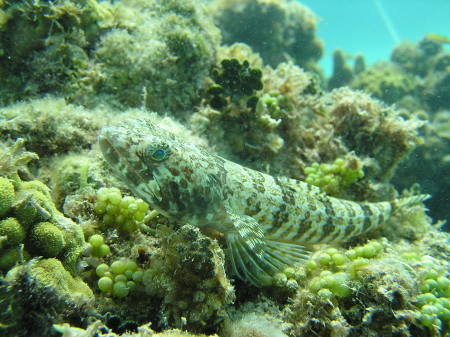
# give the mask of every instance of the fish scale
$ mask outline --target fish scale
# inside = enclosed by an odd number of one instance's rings
[[[289,178],[279,178],[253,170],[210,153],[179,138],[169,131],[159,127],[148,119],[127,120],[119,125],[104,127],[99,136],[100,148],[113,173],[126,184],[130,190],[168,218],[200,227],[208,227],[224,233],[228,247],[228,254],[234,273],[239,277],[257,286],[271,285],[273,275],[292,265],[301,263],[308,258],[310,244],[344,241],[375,229],[388,219],[396,209],[421,202],[426,199],[427,194],[389,201],[373,203],[365,202],[361,203],[330,197],[315,186]]]

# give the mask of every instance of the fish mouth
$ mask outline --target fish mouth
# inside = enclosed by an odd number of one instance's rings
[[[120,161],[120,156],[117,149],[113,146],[111,142],[102,131],[102,133],[99,137],[98,140],[102,154],[105,159],[108,163],[109,164],[114,166],[116,164]]]
[[[121,149],[116,145],[118,142],[113,135],[113,132],[108,128],[103,128],[98,138],[99,145],[104,158],[111,168],[117,168],[127,161],[124,160],[126,153],[126,149]],[[131,165],[127,165],[127,169],[132,169]]]
[[[151,204],[156,200],[160,201],[162,200],[161,189],[155,175],[155,168],[144,164],[142,161],[137,161],[132,163],[126,158],[130,157],[130,150],[125,146],[121,146],[116,132],[115,132],[109,128],[104,128],[99,135],[98,140],[101,151],[112,172],[121,180],[126,183],[127,186],[132,192]]]

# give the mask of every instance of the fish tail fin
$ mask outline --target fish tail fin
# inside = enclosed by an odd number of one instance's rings
[[[408,208],[412,206],[420,204],[425,201],[432,197],[428,194],[419,194],[421,195],[416,195],[397,199],[390,201],[392,208],[392,213],[396,213],[398,211],[403,209],[404,208]]]

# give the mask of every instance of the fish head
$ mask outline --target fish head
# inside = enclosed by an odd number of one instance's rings
[[[166,216],[179,219],[182,215],[191,220],[197,213],[203,212],[206,207],[212,208],[213,204],[219,202],[217,192],[210,192],[217,180],[207,170],[208,159],[204,152],[193,145],[186,142],[169,131],[157,126],[149,119],[126,120],[119,125],[103,127],[99,135],[99,143],[101,151],[112,172],[135,194]],[[203,213],[197,216],[203,218]]]

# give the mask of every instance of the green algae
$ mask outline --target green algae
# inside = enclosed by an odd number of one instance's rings
[[[273,286],[260,290],[236,280],[227,267],[221,233],[201,233],[194,224],[174,223],[156,212],[148,212],[138,226],[128,226],[125,235],[117,231],[123,224],[112,216],[107,227],[99,217],[99,188],[112,186],[128,197],[129,190],[110,176],[94,145],[99,128],[113,121],[150,115],[149,108],[169,117],[153,116],[159,123],[214,152],[264,172],[307,180],[314,172],[323,174],[309,179],[329,193],[356,200],[389,200],[396,195],[391,179],[401,160],[420,144],[417,110],[433,111],[432,123],[425,132],[426,146],[420,157],[446,166],[444,157],[426,149],[444,149],[448,135],[444,110],[448,105],[448,53],[430,40],[397,47],[392,54],[392,64],[348,70],[341,59],[336,61],[353,87],[363,89],[387,103],[396,103],[411,112],[400,111],[352,89],[340,88],[331,93],[320,87],[321,77],[304,70],[316,70],[322,47],[315,33],[316,18],[303,7],[283,1],[248,1],[240,14],[234,1],[219,1],[207,10],[193,1],[64,1],[46,2],[0,2],[1,93],[0,144],[0,237],[1,299],[14,311],[0,310],[1,329],[13,337],[18,325],[26,336],[51,334],[55,323],[63,332],[120,335],[124,332],[116,326],[140,326],[140,335],[187,336],[195,334],[245,336],[252,333],[295,336],[351,334],[430,335],[447,334],[445,305],[448,262],[448,235],[440,231],[420,206],[405,211],[380,231],[336,247],[320,246],[304,266],[289,268],[276,276]],[[208,104],[205,93],[223,95],[214,86],[221,78],[213,73],[227,58],[260,70],[255,105],[239,104],[237,97],[254,95],[255,91],[229,91],[226,105]],[[268,25],[268,18],[279,17],[277,37],[291,31],[293,41],[260,35],[246,45],[220,46],[220,33],[211,20],[216,20],[225,42],[244,41],[235,14],[258,25]],[[124,281],[120,272],[104,284],[96,270],[123,260],[134,262],[142,274],[125,276],[134,288],[125,294],[123,286],[111,297],[113,285]],[[103,244],[109,248],[108,255],[94,251]],[[150,320],[154,329],[167,331],[155,334],[149,327]],[[179,117],[190,129],[173,121]],[[278,310],[269,309],[272,297]],[[340,166],[339,158],[352,159]],[[409,172],[416,179],[415,166]],[[275,316],[282,324],[271,323]],[[423,95],[416,94],[425,84]]]

